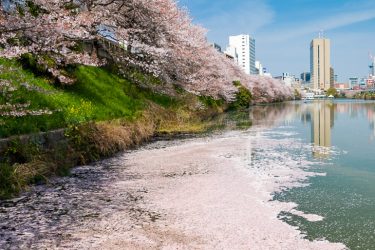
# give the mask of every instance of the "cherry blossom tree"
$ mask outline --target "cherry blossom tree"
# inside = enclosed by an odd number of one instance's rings
[[[5,8],[4,3],[0,7],[0,43],[1,47],[0,56],[9,58],[18,57],[26,53],[45,54],[54,59],[58,66],[49,66],[48,71],[63,83],[73,83],[72,79],[61,73],[60,67],[71,64],[102,65],[107,61],[98,56],[98,49],[105,49],[114,62],[125,69],[131,66],[159,77],[165,82],[176,84],[188,91],[201,95],[206,95],[229,100],[234,98],[237,88],[233,85],[233,81],[239,81],[252,92],[256,102],[269,102],[281,100],[292,96],[292,91],[277,81],[270,78],[251,76],[246,75],[235,63],[218,52],[207,42],[205,29],[193,24],[187,10],[181,9],[174,0],[29,0],[23,1],[19,0],[14,9]],[[110,27],[110,33],[103,33],[99,27]],[[79,49],[82,44],[92,44],[84,49]],[[110,49],[103,40],[117,49]],[[41,61],[46,57],[39,57]]]

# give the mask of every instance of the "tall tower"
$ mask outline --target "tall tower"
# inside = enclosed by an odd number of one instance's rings
[[[370,52],[369,57],[370,55],[371,64],[369,65],[370,71],[370,77],[375,77],[375,58]]]
[[[335,81],[335,75],[334,70],[331,66],[330,71],[330,87],[334,87]]]
[[[314,90],[328,90],[331,86],[331,74],[330,51],[330,40],[324,38],[318,37],[320,38],[313,39],[310,46],[310,60],[311,80]]]
[[[231,48],[235,48],[235,50],[238,56],[238,60],[237,62],[240,67],[248,74],[256,74],[255,59],[255,40],[248,35],[239,35],[235,36],[230,36],[229,39],[229,46],[227,50],[228,52],[230,47]]]

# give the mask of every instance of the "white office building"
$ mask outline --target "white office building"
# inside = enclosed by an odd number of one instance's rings
[[[292,87],[296,89],[300,89],[301,87],[301,83],[300,79],[295,77],[296,76],[289,73],[283,73],[282,76],[275,77],[275,79],[279,80],[287,86]]]
[[[235,47],[229,46],[228,46],[225,51],[224,54],[228,55],[229,56],[238,64],[238,56],[237,49]]]
[[[263,76],[264,74],[265,73],[266,73],[263,67],[263,66],[260,61],[257,61],[255,62],[256,74]]]
[[[236,61],[239,66],[248,74],[256,74],[257,71],[255,65],[255,40],[248,35],[239,35],[235,36],[230,36],[229,39],[229,45],[226,51],[226,53],[234,57],[235,59],[237,55],[237,59]]]

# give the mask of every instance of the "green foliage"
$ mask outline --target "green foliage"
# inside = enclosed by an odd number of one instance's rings
[[[53,83],[47,74],[45,64],[49,67],[54,67],[55,61],[47,55],[39,55],[38,58],[31,54],[25,54],[20,61],[0,59],[0,138],[31,133],[45,132],[56,129],[65,128],[64,139],[46,148],[42,146],[42,139],[38,142],[19,140],[12,141],[5,152],[0,154],[0,199],[8,198],[25,189],[28,185],[45,182],[49,176],[58,175],[67,175],[71,167],[96,160],[137,144],[148,138],[156,131],[166,130],[172,133],[189,131],[190,132],[205,131],[209,128],[217,125],[215,121],[204,124],[202,120],[204,110],[196,111],[199,103],[204,103],[210,109],[217,110],[224,104],[224,100],[215,100],[209,97],[200,97],[200,102],[196,96],[188,93],[182,89],[176,91],[178,95],[174,97],[152,91],[153,86],[160,87],[163,83],[154,77],[136,72],[127,80],[120,77],[111,70],[96,67],[82,66],[73,66],[66,69],[66,73],[75,78],[77,82],[70,86],[61,86]],[[49,113],[37,115],[30,115],[26,112],[20,116],[8,116],[3,113],[8,104],[15,107],[20,104],[25,105],[25,111],[35,111],[48,109]],[[110,120],[114,122],[101,122]]]
[[[89,121],[101,121],[121,118],[130,121],[137,119],[148,106],[150,102],[166,108],[179,106],[181,101],[169,96],[152,92],[146,89],[142,89],[136,85],[102,68],[85,66],[80,66],[71,68],[69,73],[75,77],[77,81],[73,86],[66,86],[52,85],[49,78],[42,77],[43,68],[38,68],[35,57],[30,54],[25,54],[22,58],[23,65],[32,65],[24,70],[18,62],[0,58],[0,81],[8,81],[16,90],[5,94],[0,91],[0,106],[8,103],[13,104],[26,103],[30,103],[29,110],[35,110],[48,109],[53,113],[35,116],[30,115],[18,117],[12,117],[0,116],[0,138],[16,135],[39,132],[43,132]],[[33,88],[31,90],[23,86],[24,82]],[[33,73],[35,69],[38,73],[39,77]],[[47,55],[43,60],[48,61]]]
[[[30,53],[26,53],[21,56],[20,61],[22,65],[25,69],[28,69],[39,76],[44,76],[49,75],[46,65],[44,65],[38,62],[38,58],[34,55]]]
[[[356,99],[372,100],[375,100],[375,92],[362,92],[357,94],[353,97]]]
[[[24,7],[20,4],[17,3],[16,6],[17,11],[20,16],[25,16],[25,12]]]
[[[86,164],[90,162],[99,160],[102,155],[102,151],[97,148],[92,137],[95,136],[99,136],[100,132],[95,125],[95,124],[90,122],[90,123],[83,124],[78,126],[69,126],[65,133],[66,138],[68,138],[75,151],[79,154],[78,160],[78,164]],[[104,141],[107,138],[103,138]]]
[[[295,99],[300,100],[302,97],[301,93],[296,89],[294,89],[294,95]]]
[[[342,98],[347,98],[346,93],[344,92],[340,92],[339,96],[337,97]]]
[[[16,35],[15,37],[9,38],[5,41],[10,45],[13,46],[26,46],[30,45],[29,41],[28,40],[25,36],[23,36],[20,34]]]
[[[241,85],[242,84],[238,81],[236,81],[232,84],[238,88],[238,92],[236,94],[235,100],[230,104],[229,109],[232,110],[237,110],[246,109],[250,107],[252,98],[252,94],[251,93],[248,89]]]
[[[0,163],[0,199],[4,199],[9,198],[15,193],[19,193],[19,185],[17,185],[18,182],[14,171],[14,167],[8,164],[4,163]]]
[[[252,121],[250,118],[249,112],[245,110],[238,110],[240,111],[229,112],[227,115],[227,120],[230,121],[234,121],[236,126],[235,128],[238,129],[249,129],[252,125]]]
[[[75,10],[79,8],[80,7],[79,4],[77,4],[72,1],[70,2],[65,4],[64,7],[66,10]]]
[[[128,78],[133,81],[136,82],[149,85],[162,85],[163,83],[160,79],[156,77],[151,74],[147,74],[138,70],[139,69],[135,69],[133,70],[129,70],[127,73],[127,78]]]
[[[58,142],[49,148],[42,147],[43,138],[34,141],[15,140],[11,142],[7,150],[0,155],[0,199],[9,197],[24,189],[29,184],[45,182],[50,175],[67,175],[71,167],[89,162],[138,144],[152,135],[155,131],[160,132],[167,131],[168,133],[199,132],[205,131],[219,125],[216,121],[203,122],[203,118],[210,118],[222,110],[226,102],[208,97],[198,97],[183,90],[175,97],[156,93],[143,85],[143,80],[152,85],[164,84],[148,75],[144,77],[138,72],[134,78],[142,87],[129,80],[121,78],[110,70],[102,68],[85,66],[75,66],[65,70],[78,81],[70,86],[63,86],[52,84],[50,79],[45,76],[42,68],[38,68],[38,60],[42,58],[45,63],[55,63],[46,56],[40,55],[38,59],[28,54],[22,57],[24,68],[20,62],[0,58],[0,106],[0,138],[18,135],[48,131],[65,127],[64,139]],[[46,109],[53,112],[39,115],[29,115],[13,116],[1,115],[8,104],[14,105],[19,104],[27,105],[27,111],[36,111]],[[250,104],[251,94],[243,86],[239,86],[235,107],[246,107]],[[240,121],[238,126],[245,127],[249,125],[247,121]],[[3,86],[10,85],[12,91]]]
[[[182,94],[186,92],[182,87],[176,84],[174,85],[173,86],[175,90],[178,94]]]
[[[240,81],[233,81],[233,85],[237,87],[241,87],[242,85]]]
[[[41,7],[37,5],[32,1],[28,0],[27,2],[26,0],[26,5],[28,8],[31,15],[35,17],[37,17],[44,11],[40,8]]]
[[[69,49],[71,49],[76,52],[80,52],[80,53],[84,52],[85,46],[84,42],[78,41]]]
[[[173,97],[166,95],[162,94],[158,94],[151,92],[146,92],[142,94],[142,97],[163,107],[166,108],[177,106],[181,105],[180,101]]]
[[[44,176],[48,171],[46,168],[46,164],[38,161],[41,152],[38,144],[31,141],[25,142],[18,139],[13,139],[9,143],[7,148],[0,159],[0,199],[4,199],[8,198],[22,190],[23,187],[28,184],[34,184],[42,182],[45,180]],[[37,162],[37,164],[26,165],[30,162]]]
[[[91,117],[86,117],[92,120],[106,120],[114,118],[125,118],[131,120],[139,116],[142,110],[146,107],[144,98],[142,99],[138,88],[129,82],[103,69],[95,67],[80,66],[73,72],[78,81],[72,86],[64,87],[64,91],[59,98],[62,103],[70,102],[72,107],[74,103],[76,107],[80,106],[85,103],[84,101],[92,103],[92,110]],[[79,119],[88,120],[82,117]],[[81,116],[78,112],[77,115]]]
[[[338,97],[338,94],[336,89],[332,87],[328,89],[326,95],[329,96],[331,95],[335,97]]]
[[[225,101],[222,99],[215,99],[209,96],[199,96],[199,100],[207,107],[213,108],[222,107],[224,105]]]
[[[25,16],[25,12],[28,11],[32,16],[37,17],[44,11],[40,6],[34,3],[34,1],[28,0],[26,0],[25,3],[25,5],[23,4],[16,3],[16,9],[19,15],[21,16]]]
[[[2,161],[4,162],[13,163],[25,163],[33,160],[35,157],[39,152],[39,148],[37,144],[35,143],[24,143],[20,140],[18,139],[14,139],[9,144],[7,149],[4,153]]]
[[[64,114],[66,122],[70,124],[77,124],[82,123],[88,121],[92,119],[93,113],[93,106],[91,102],[90,101],[86,101],[83,99],[81,99],[79,104],[77,105],[74,104],[64,110]]]

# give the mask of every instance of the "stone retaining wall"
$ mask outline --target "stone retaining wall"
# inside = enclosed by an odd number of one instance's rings
[[[13,136],[8,138],[0,139],[0,160],[2,160],[2,158],[5,154],[8,149],[15,143],[15,142],[23,144],[21,145],[33,144],[37,145],[42,149],[54,148],[57,144],[65,140],[67,140],[64,134],[65,130],[63,129],[58,129],[60,130],[56,130],[47,132],[25,135],[19,136]]]

